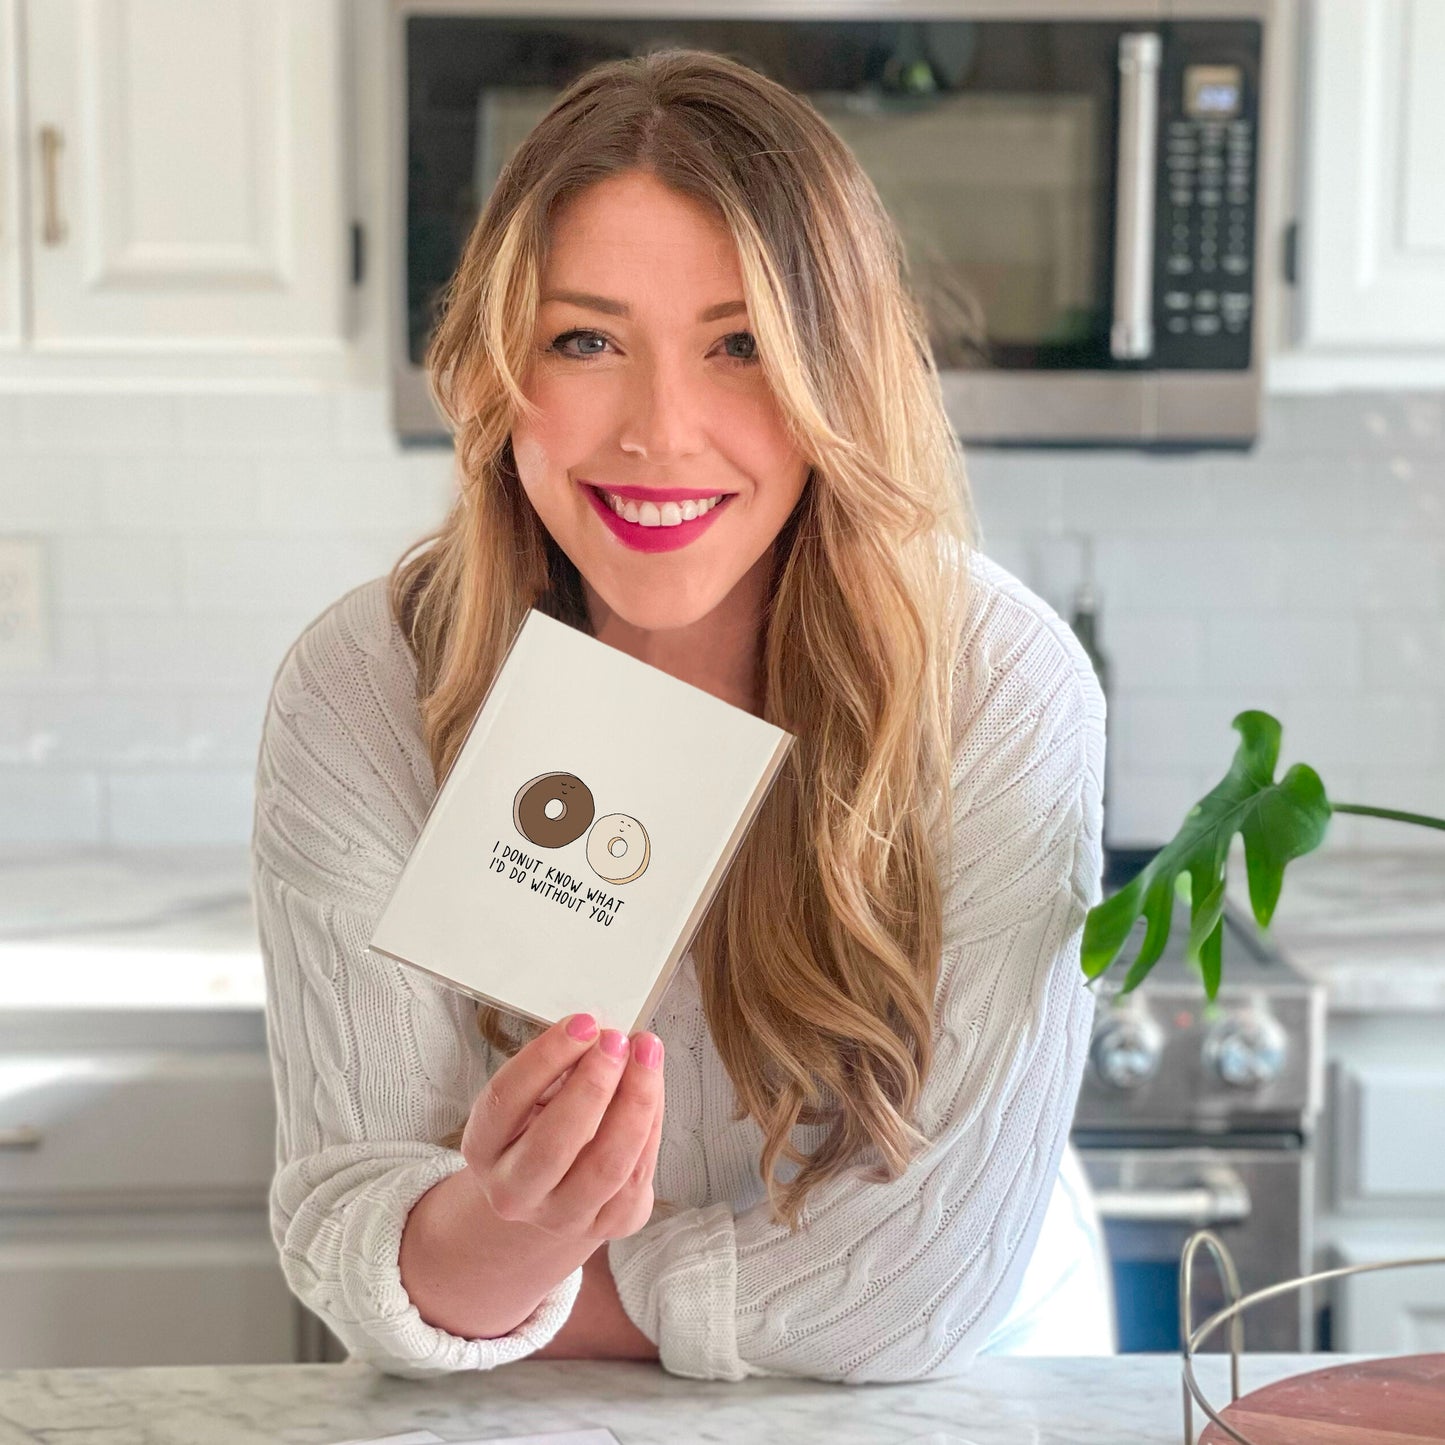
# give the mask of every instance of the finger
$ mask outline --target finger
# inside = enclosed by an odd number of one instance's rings
[[[557,1022],[503,1063],[491,1076],[478,1099],[473,1119],[469,1120],[466,1142],[470,1162],[483,1170],[491,1168],[510,1143],[527,1127],[539,1096],[553,1085],[560,1087],[560,1078],[595,1046],[596,1032],[587,1038],[575,1038],[568,1026],[590,1018],[586,1015],[573,1015]]]
[[[603,1046],[609,1039],[625,1046],[628,1041],[618,1030],[603,1030],[595,1044],[578,1061],[565,1085],[531,1122],[524,1136],[511,1144],[498,1158],[493,1173],[510,1188],[511,1196],[536,1209],[573,1164],[580,1149],[594,1136],[629,1062],[608,1052]],[[550,1210],[536,1221],[544,1225],[547,1218],[558,1217],[558,1230],[567,1223]]]
[[[595,1231],[607,1237],[626,1237],[648,1221],[636,1221],[640,1195],[652,1189],[665,1111],[662,1092],[659,1088],[652,1127],[628,1182],[600,1211],[594,1227]]]
[[[662,1067],[648,1069],[635,1060],[630,1063],[590,1140],[577,1152],[576,1160],[551,1190],[557,1210],[569,1219],[583,1214],[589,1221],[629,1181],[657,1120],[662,1089]],[[562,1106],[570,1090],[564,1090],[547,1112]]]

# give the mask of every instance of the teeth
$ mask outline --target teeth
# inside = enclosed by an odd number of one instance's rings
[[[717,505],[725,494],[695,501],[690,499],[679,504],[671,501],[663,503],[660,508],[651,501],[638,502],[631,499],[623,499],[603,490],[602,494],[611,509],[626,520],[635,524],[651,527],[666,527],[679,525],[683,520],[693,520],[703,515]]]

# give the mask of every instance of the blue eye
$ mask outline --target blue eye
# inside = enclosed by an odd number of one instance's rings
[[[576,352],[567,352],[562,349],[564,344],[576,338],[607,340],[599,333],[577,329],[573,329],[558,336],[551,344],[550,349],[573,359],[584,359],[589,355],[597,355],[597,352],[585,353],[580,358]]]
[[[757,345],[756,340],[750,332],[743,331],[731,334],[726,340],[730,342],[736,340],[745,340],[749,347],[749,353],[745,356],[732,358],[741,362],[750,363],[757,360]]]

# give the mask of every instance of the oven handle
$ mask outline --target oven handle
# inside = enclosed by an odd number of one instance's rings
[[[1155,185],[1158,132],[1158,78],[1161,50],[1160,35],[1149,32],[1124,33],[1119,41],[1118,64],[1120,86],[1116,167],[1116,212],[1113,310],[1110,345],[1113,358],[1136,359],[1148,357],[1153,351],[1152,287],[1153,283]]]
[[[1198,1183],[1177,1188],[1094,1189],[1094,1199],[1099,1215],[1105,1221],[1183,1224],[1201,1227],[1242,1222],[1250,1217],[1252,1205],[1247,1187],[1234,1169],[1209,1170]]]

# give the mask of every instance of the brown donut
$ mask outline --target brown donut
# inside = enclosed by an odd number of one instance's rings
[[[514,827],[528,841],[540,847],[558,848],[568,845],[583,835],[592,824],[595,808],[591,791],[581,779],[567,772],[554,772],[538,776],[522,786],[514,798]],[[557,818],[548,817],[546,807],[555,800],[563,803],[563,813]]]

